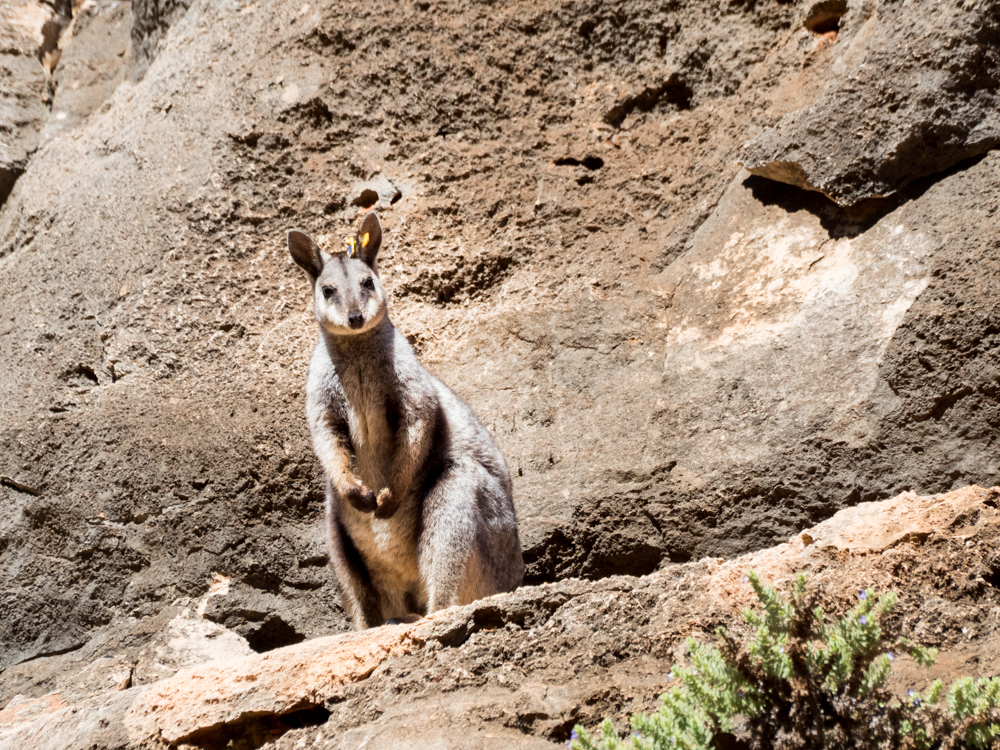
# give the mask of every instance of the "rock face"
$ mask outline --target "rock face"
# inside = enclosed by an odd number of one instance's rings
[[[103,105],[125,78],[131,58],[130,34],[133,26],[131,3],[112,0],[93,1],[81,4],[71,26],[64,31],[60,40],[61,52],[58,65],[53,74],[55,92],[51,104],[51,113],[42,132],[42,142],[46,141],[62,133],[70,132],[77,127],[93,112]]]
[[[305,281],[286,255],[284,232],[295,225],[332,244],[376,204],[387,228],[382,271],[394,319],[430,367],[469,402],[496,436],[511,466],[530,583],[651,573],[675,563],[763,549],[848,507],[911,490],[928,493],[999,481],[994,437],[1000,420],[1000,313],[994,292],[1000,279],[1000,156],[992,150],[996,4],[912,2],[732,3],[582,2],[435,3],[103,4],[76,13],[58,37],[51,83],[34,51],[11,58],[32,67],[30,96],[3,82],[4,96],[26,112],[20,174],[0,211],[0,580],[7,614],[0,623],[0,706],[18,695],[41,699],[65,670],[112,658],[141,687],[175,667],[156,667],[156,635],[226,578],[229,589],[205,600],[204,617],[260,652],[347,630],[324,554],[320,474],[309,445],[302,401],[314,335]],[[766,162],[796,160],[809,182],[850,207],[745,169]],[[851,110],[836,109],[856,89]]]
[[[572,580],[529,588],[437,613],[411,626],[386,626],[358,633],[321,638],[260,654],[233,657],[185,669],[153,684],[66,699],[73,678],[66,675],[61,690],[36,699],[17,698],[0,715],[0,747],[24,750],[76,747],[113,748],[338,748],[374,747],[549,748],[565,742],[574,723],[594,724],[610,713],[622,724],[630,711],[651,709],[667,685],[667,672],[682,656],[685,637],[708,638],[719,624],[732,628],[754,595],[742,578],[749,567],[784,588],[798,570],[808,570],[813,585],[823,587],[823,607],[835,615],[854,605],[860,587],[899,593],[897,613],[903,635],[943,649],[939,665],[924,671],[903,655],[894,664],[894,689],[901,695],[911,686],[922,690],[935,677],[954,678],[958,673],[993,674],[1000,668],[998,576],[1000,572],[1000,490],[971,487],[933,498],[910,494],[845,510],[779,546],[730,561],[715,559],[673,566],[643,578],[614,577],[595,582]]]
[[[51,100],[46,68],[41,64],[41,57],[52,50],[51,31],[56,22],[56,15],[51,7],[30,1],[4,3],[0,8],[0,207],[5,201],[18,177],[23,173],[29,156],[38,146],[39,133],[47,117],[46,102]]]
[[[804,25],[837,45],[832,67],[838,74],[813,105],[785,116],[776,126],[767,129],[747,144],[742,159],[751,173],[822,193],[843,207],[865,199],[891,195],[920,177],[939,173],[963,160],[982,155],[1000,144],[1000,56],[1000,3],[994,1],[928,6],[896,0],[838,3],[815,1]]]

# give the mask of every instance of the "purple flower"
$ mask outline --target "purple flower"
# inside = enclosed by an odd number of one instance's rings
[[[862,625],[866,625],[868,621],[866,615],[861,615],[859,619],[859,623]]]
[[[887,653],[887,657],[890,662],[894,661],[894,655],[892,652],[888,652],[890,653]]]
[[[915,690],[911,688],[907,691],[907,695],[908,697],[912,697],[917,694]]]
[[[578,732],[574,728],[571,732],[571,740],[577,740],[578,738]]]
[[[858,596],[859,600],[863,601],[867,599],[867,592],[866,590],[862,590],[859,594]]]

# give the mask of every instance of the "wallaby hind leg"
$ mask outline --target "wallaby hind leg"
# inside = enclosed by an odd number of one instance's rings
[[[516,587],[523,569],[512,508],[506,515],[502,509],[510,504],[502,485],[480,465],[452,467],[438,482],[424,500],[425,525],[418,549],[420,573],[426,587],[428,599],[428,613],[454,605],[468,603],[477,599]],[[512,527],[513,540],[517,556],[516,563],[502,558],[511,549],[508,526]],[[509,585],[512,580],[507,569],[520,566],[517,581]]]
[[[383,624],[383,619],[380,604],[361,556],[342,526],[337,516],[332,487],[328,485],[327,516],[330,562],[338,582],[341,593],[343,607],[357,629],[374,627]]]

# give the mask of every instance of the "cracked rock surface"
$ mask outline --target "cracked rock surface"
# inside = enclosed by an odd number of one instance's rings
[[[593,726],[610,714],[623,729],[628,712],[653,709],[672,665],[683,657],[686,636],[706,640],[722,624],[743,636],[738,613],[755,598],[743,577],[749,567],[781,588],[789,587],[796,571],[805,570],[822,592],[822,607],[835,616],[852,607],[861,588],[898,592],[900,601],[893,615],[904,636],[941,649],[940,664],[926,671],[901,654],[894,665],[892,689],[901,696],[911,687],[923,690],[933,679],[965,673],[988,676],[1000,668],[997,540],[1000,533],[1000,489],[968,488],[932,498],[906,493],[892,499],[851,508],[773,548],[728,561],[712,559],[670,567],[646,577],[619,576],[593,582],[576,579],[534,587],[435,614],[415,624],[320,638],[257,655],[235,654],[182,670],[149,685],[82,692],[77,679],[64,670],[59,690],[33,700],[18,697],[0,713],[0,748],[31,750],[60,747],[137,748],[292,748],[423,747],[462,748],[552,748],[564,744],[575,722]],[[188,610],[174,622],[195,622],[198,618]],[[116,663],[95,665],[110,673]],[[961,570],[951,561],[961,555]]]

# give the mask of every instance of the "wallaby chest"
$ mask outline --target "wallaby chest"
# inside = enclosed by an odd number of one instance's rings
[[[403,417],[401,400],[394,383],[382,373],[373,372],[371,367],[346,368],[340,377],[344,394],[349,435],[354,457],[354,469],[363,482],[376,492],[383,487],[388,486],[393,462],[398,446],[399,432]]]
[[[347,421],[354,459],[352,468],[358,477],[375,492],[389,485],[395,456],[400,438],[401,408],[397,394],[383,382],[354,373],[342,379],[347,405]],[[381,519],[348,506],[342,510],[342,520],[349,535],[364,560],[369,574],[382,591],[420,591],[417,558],[417,538],[414,530],[420,525],[416,516],[418,509],[414,503],[405,503],[392,518]]]

